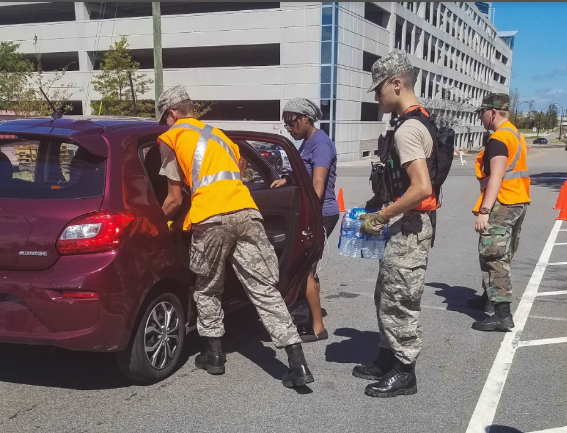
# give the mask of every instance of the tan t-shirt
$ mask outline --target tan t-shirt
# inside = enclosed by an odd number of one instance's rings
[[[159,142],[159,146],[161,157],[162,165],[159,174],[165,176],[171,180],[176,181],[183,180],[184,177],[178,162],[176,156],[175,152],[167,144],[160,140]]]
[[[400,158],[400,164],[402,165],[418,159],[425,159],[431,155],[433,145],[433,141],[430,133],[423,123],[416,119],[408,119],[399,127],[394,136],[394,146]]]

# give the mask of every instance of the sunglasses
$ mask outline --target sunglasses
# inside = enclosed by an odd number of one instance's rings
[[[295,125],[299,122],[299,118],[297,116],[295,119],[284,121],[284,128],[289,131],[293,129]]]
[[[488,108],[485,108],[483,109],[479,111],[478,112],[479,119],[480,117],[481,119],[486,112],[492,110]]]
[[[376,97],[380,98],[381,96],[382,98],[382,92],[388,85],[392,84],[393,80],[390,80],[385,82],[376,89],[375,90]]]

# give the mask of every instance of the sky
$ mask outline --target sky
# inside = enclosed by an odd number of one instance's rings
[[[517,88],[520,93],[520,101],[534,100],[536,111],[546,108],[553,102],[560,104],[567,110],[567,2],[492,2],[495,10],[494,23],[498,31],[517,30],[514,45],[510,89]],[[527,103],[519,107],[519,111],[528,109]]]

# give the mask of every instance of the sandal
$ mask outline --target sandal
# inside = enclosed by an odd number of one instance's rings
[[[325,330],[318,334],[310,333],[301,335],[300,337],[303,343],[314,342],[328,339],[328,332],[325,328]]]

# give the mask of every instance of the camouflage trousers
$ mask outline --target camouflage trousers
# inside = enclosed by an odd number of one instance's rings
[[[193,234],[190,255],[190,268],[197,276],[194,295],[198,314],[197,326],[199,334],[206,337],[221,337],[225,332],[223,323],[224,313],[221,306],[221,296],[223,292],[226,271],[225,264],[227,259],[232,266],[248,297],[257,310],[259,315],[275,346],[281,348],[301,341],[281,294],[275,287],[279,280],[279,269],[278,260],[274,250],[266,235],[261,214],[255,210],[243,210],[238,212],[212,217],[201,223],[193,225]]]
[[[527,204],[511,205],[504,205],[497,201],[491,210],[488,222],[488,229],[480,235],[478,244],[480,267],[482,272],[483,286],[490,300],[496,303],[503,302],[511,302],[512,289],[510,264],[519,244],[521,228],[527,209]]]
[[[430,218],[427,214],[415,211],[410,211],[390,219],[388,230],[388,237],[384,253],[384,258],[380,260],[378,277],[374,297],[377,313],[380,338],[379,346],[393,351],[398,359],[405,364],[410,364],[415,362],[421,350],[421,327],[419,323],[420,307],[421,298],[423,294],[428,257],[433,232]]]

